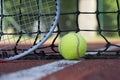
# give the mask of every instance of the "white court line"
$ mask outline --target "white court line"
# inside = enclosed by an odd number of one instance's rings
[[[35,67],[28,69],[16,72],[4,75],[0,76],[0,80],[37,80],[42,78],[43,77],[47,76],[48,74],[52,74],[53,73],[61,70],[71,65],[73,65],[83,60],[75,61],[61,60],[59,61],[58,61],[50,63],[40,66]]]
[[[119,47],[114,46],[110,46],[106,51],[111,51],[117,49]],[[88,53],[84,53],[87,54],[97,54],[97,52],[86,52]],[[99,50],[103,51],[104,50],[107,48],[99,48],[101,49],[96,49],[96,51]],[[120,46],[120,44],[116,44],[119,46]]]
[[[0,76],[0,80],[36,80],[41,79],[41,78],[53,73],[61,70],[71,65],[73,65],[84,60],[85,59],[83,59],[75,61],[71,60],[73,61],[66,60],[62,60],[50,63],[40,66],[35,67],[28,69],[12,73],[8,74],[7,74]],[[110,46],[108,50],[106,51],[108,51],[118,48],[114,46]],[[96,52],[88,52],[85,54],[96,54]],[[102,49],[98,49],[100,50],[104,50],[106,48],[100,48]]]

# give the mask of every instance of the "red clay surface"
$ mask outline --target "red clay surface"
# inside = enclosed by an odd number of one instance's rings
[[[120,59],[89,59],[78,63],[75,65],[65,68],[65,69],[47,76],[47,77],[42,78],[42,80],[120,80],[119,73],[120,75]],[[4,63],[0,63],[0,74],[4,74],[17,71],[30,68],[35,66],[39,66],[50,62],[57,61],[55,60],[17,60],[13,61]],[[105,46],[105,44],[101,43],[90,43],[89,42],[88,47],[89,50],[94,49],[101,48]],[[51,49],[46,49],[46,51],[50,50]]]
[[[64,69],[64,70],[57,72],[48,76],[43,78],[42,80],[120,80],[119,73],[120,75],[120,59],[96,59],[94,60],[85,60],[81,62],[80,62],[77,64]]]
[[[39,66],[47,63],[55,61],[56,60],[16,60],[14,61],[2,63],[0,63],[0,74],[3,74],[17,71],[30,68],[35,66]]]

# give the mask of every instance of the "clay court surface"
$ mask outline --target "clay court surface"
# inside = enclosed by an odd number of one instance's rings
[[[70,65],[66,63],[60,64],[58,62],[58,67],[65,66],[64,68],[54,72],[48,74],[44,76],[39,78],[38,80],[120,80],[119,73],[120,75],[120,59],[88,59],[84,60],[79,60],[78,62],[71,65]],[[0,63],[0,75],[3,76],[3,75],[7,77],[6,75],[17,72],[23,70],[30,69],[37,66],[44,66],[46,64],[56,62],[61,60],[57,60],[51,59],[53,60],[18,60],[2,63]],[[88,45],[88,49],[92,49],[99,48],[103,47],[103,44],[101,43],[89,43]],[[1,78],[0,76],[0,80],[4,80]],[[118,42],[120,41],[116,42],[116,43],[120,43]],[[32,72],[35,74],[37,73]],[[8,80],[10,79],[5,79]],[[35,80],[37,79],[32,79]],[[20,78],[19,76],[18,78]],[[10,80],[12,80],[11,78]],[[13,80],[15,80],[14,78]],[[22,80],[21,78],[20,80]],[[27,78],[26,80],[28,80]],[[54,70],[54,67],[53,68]],[[43,72],[44,74],[44,71]]]

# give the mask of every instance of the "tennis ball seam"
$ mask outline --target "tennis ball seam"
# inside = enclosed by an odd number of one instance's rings
[[[83,47],[86,47],[81,45],[85,45],[83,44],[84,42],[84,38],[82,36],[75,33],[70,33],[62,37],[62,40],[61,38],[60,42],[58,46],[60,48],[58,48],[61,55],[66,59],[80,59],[83,55],[84,50],[85,51]],[[69,42],[71,43],[67,45],[69,45],[70,46],[65,46],[68,44],[65,43],[68,43]],[[70,51],[72,48],[73,51],[72,52]],[[63,47],[68,47],[64,49],[63,48]],[[74,48],[70,47],[73,46],[74,46]],[[72,42],[73,40],[73,43],[70,42]],[[81,52],[82,50],[83,52]],[[69,51],[66,51],[67,50]],[[70,54],[72,55],[69,55]]]
[[[79,52],[80,44],[80,40],[78,35],[76,34],[74,34],[75,37],[77,41],[76,45],[77,44],[76,48],[77,46],[76,50],[76,54],[78,57],[79,60],[80,54],[80,50]],[[61,55],[62,55],[61,52],[62,52],[61,45],[59,45],[59,50]],[[62,40],[61,40],[59,44],[62,44]]]
[[[77,42],[77,47],[76,45],[77,49],[76,47],[76,53],[78,57],[78,60],[80,56],[79,52],[80,54],[79,50],[80,46],[80,40],[77,34],[73,34],[76,36]]]

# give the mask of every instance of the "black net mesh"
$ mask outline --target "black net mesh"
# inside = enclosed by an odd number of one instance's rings
[[[33,52],[30,52],[33,54],[30,54],[20,59],[60,59],[64,58],[59,54],[58,48],[58,45],[60,37],[61,37],[67,33],[73,31],[82,34],[85,38],[88,44],[87,54],[86,54],[85,58],[92,58],[90,59],[97,58],[120,58],[120,5],[120,1],[118,0],[105,0],[107,1],[101,0],[61,0],[61,15],[58,23],[56,28],[53,33],[52,37],[50,37],[46,43]],[[3,21],[6,17],[3,13],[3,7],[2,9],[3,4],[2,4],[4,0],[1,0],[1,5],[0,24],[0,34],[1,36],[6,35],[3,31],[3,22],[6,23],[8,23]],[[0,55],[3,57],[10,56],[7,52],[3,51],[2,51]],[[14,35],[12,34],[6,34],[9,35]],[[93,46],[97,46],[95,47],[93,49]],[[12,50],[13,51],[17,49]],[[10,22],[9,25],[11,24]],[[10,49],[9,51],[11,51]],[[93,27],[94,26],[96,27]]]

